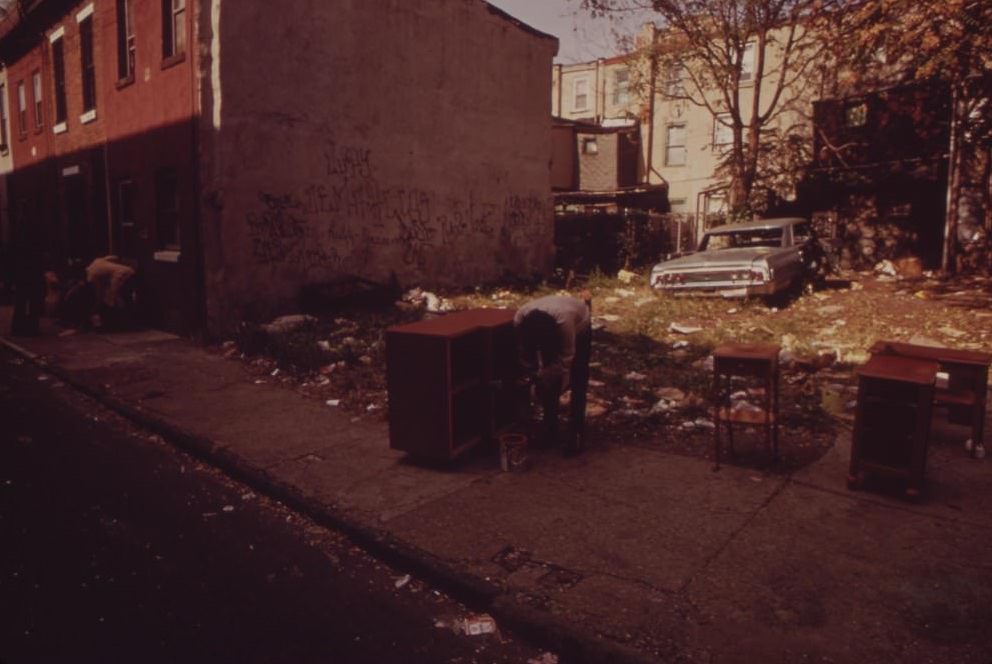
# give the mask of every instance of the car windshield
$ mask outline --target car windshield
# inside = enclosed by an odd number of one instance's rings
[[[711,234],[705,235],[699,250],[717,250],[734,248],[757,247],[782,247],[783,228],[772,228],[770,229],[762,229],[744,230],[727,233]]]

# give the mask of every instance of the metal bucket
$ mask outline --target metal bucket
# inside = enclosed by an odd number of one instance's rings
[[[528,440],[526,435],[518,433],[507,433],[499,435],[500,457],[500,467],[503,472],[519,472],[527,469],[528,463],[528,456],[527,452]]]

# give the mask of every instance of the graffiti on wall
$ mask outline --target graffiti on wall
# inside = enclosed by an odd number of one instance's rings
[[[258,191],[257,200],[245,216],[252,258],[260,266],[289,266],[309,277],[337,273],[367,273],[373,261],[425,275],[437,267],[456,271],[478,261],[478,246],[491,247],[498,238],[502,246],[526,250],[547,237],[551,222],[550,202],[546,197],[512,195],[498,201],[469,189],[463,196],[424,188],[386,186],[379,182],[370,149],[327,141],[322,148],[322,175],[290,192]]]

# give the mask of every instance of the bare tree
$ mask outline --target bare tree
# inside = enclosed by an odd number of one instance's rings
[[[760,207],[759,194],[782,179],[796,174],[809,148],[809,99],[822,93],[824,82],[831,74],[831,43],[822,36],[839,8],[846,4],[843,0],[580,0],[581,6],[595,17],[613,17],[636,11],[656,18],[659,25],[658,39],[640,49],[652,74],[657,71],[663,80],[659,94],[704,108],[730,131],[732,139],[717,174],[729,180],[730,203],[734,214],[745,215]]]

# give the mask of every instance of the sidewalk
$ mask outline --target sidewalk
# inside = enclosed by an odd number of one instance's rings
[[[845,486],[850,434],[844,432],[823,459],[790,476],[764,475],[729,465],[714,474],[709,462],[632,447],[591,444],[586,454],[571,460],[552,452],[533,454],[529,472],[501,474],[495,454],[480,454],[450,467],[423,466],[389,449],[387,425],[377,413],[358,419],[274,384],[255,384],[241,366],[164,332],[135,332],[8,340],[67,381],[268,492],[347,532],[374,551],[457,591],[505,625],[534,634],[571,661],[830,662],[948,662],[990,664],[992,592],[992,463],[966,457],[960,428],[937,428],[929,457],[928,492],[918,505],[872,493],[850,493]]]

